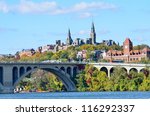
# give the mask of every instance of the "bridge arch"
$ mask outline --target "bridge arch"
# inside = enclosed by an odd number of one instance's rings
[[[115,67],[111,67],[113,68],[110,68],[110,76],[114,73]]]
[[[26,72],[32,70],[32,69],[29,65],[26,69]]]
[[[143,68],[139,71],[142,73],[147,77],[150,75],[150,70],[146,68]]]
[[[38,68],[36,67],[38,66],[34,66],[34,69]]]
[[[100,70],[101,71],[105,72],[108,77],[108,69],[105,67],[101,67]]]
[[[62,82],[67,90],[68,91],[76,91],[76,86],[75,85],[70,78],[70,76],[60,69],[56,68],[32,68],[34,69],[30,68],[32,69],[26,72],[21,76],[18,78],[18,81],[17,79],[13,86],[15,87],[20,81],[28,75],[35,71],[39,69],[47,71],[52,73],[57,76],[57,77],[61,82],[62,80]]]
[[[13,84],[17,81],[18,77],[18,67],[14,66],[16,67],[13,67],[12,71],[13,83]]]
[[[73,77],[76,77],[77,73],[77,67],[74,67],[73,70]]]
[[[145,68],[143,68],[139,71],[142,72],[146,71],[145,70]]]
[[[71,77],[71,67],[67,67],[67,72]]]
[[[19,72],[19,76],[22,76],[25,72],[25,68],[24,67],[20,67]]]
[[[136,68],[132,68],[129,70],[129,74],[131,71],[137,72],[138,74],[138,70]]]
[[[65,69],[65,67],[61,67],[60,69],[65,72],[66,72]]]

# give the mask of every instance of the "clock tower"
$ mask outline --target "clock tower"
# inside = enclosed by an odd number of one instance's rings
[[[126,38],[126,39],[123,44],[123,47],[124,55],[129,55],[131,50],[133,50],[133,45],[130,39],[131,38]]]

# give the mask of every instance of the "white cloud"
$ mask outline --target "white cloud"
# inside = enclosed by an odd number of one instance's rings
[[[108,9],[113,10],[111,9],[116,9],[116,6],[112,4],[101,2],[92,2],[90,3],[82,2],[80,3],[79,3],[75,5],[74,4],[73,10],[76,11],[86,10],[99,9]]]
[[[5,13],[9,12],[9,8],[7,4],[3,2],[0,1],[0,12],[4,12]]]
[[[55,14],[61,14],[72,13],[76,12],[78,13],[82,12],[80,13],[84,12],[84,16],[85,15],[91,15],[91,13],[90,12],[86,12],[84,11],[88,11],[99,10],[97,9],[102,10],[113,10],[117,8],[115,5],[102,2],[90,2],[92,3],[80,2],[82,3],[78,3],[70,7],[66,8],[61,8],[55,9],[54,15]]]
[[[80,14],[80,18],[88,18],[93,16],[93,14],[89,12],[85,12]]]
[[[87,30],[81,30],[77,33],[81,35],[88,34],[91,32]]]
[[[20,2],[19,3],[14,5],[14,4],[9,5],[3,2],[0,2],[0,12],[8,13],[9,12],[26,13],[32,13],[41,14],[39,13],[55,15],[61,14],[76,13],[80,13],[84,16],[82,17],[89,17],[93,14],[91,12],[98,10],[112,10],[118,8],[115,5],[107,3],[101,2],[90,2],[92,3],[83,2],[75,4],[69,7],[65,7],[59,6],[56,2],[52,1],[35,2],[27,0],[20,0]]]
[[[46,13],[51,12],[57,8],[57,6],[56,2],[43,2],[37,3],[30,1],[25,0],[21,0],[20,4],[19,4],[15,6],[14,6],[13,10],[17,10],[18,12],[25,13]]]

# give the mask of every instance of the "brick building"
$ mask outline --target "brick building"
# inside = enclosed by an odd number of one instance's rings
[[[133,44],[130,39],[131,38],[126,38],[126,39],[123,44],[123,51],[114,50],[110,50],[107,52],[105,57],[103,58],[109,61],[113,61],[116,60],[120,61],[121,60],[125,62],[137,62],[141,60],[143,58],[148,59],[146,58],[150,58],[150,49],[146,47],[143,49],[137,50],[133,50]]]
[[[25,56],[31,56],[35,54],[35,50],[33,49],[23,49],[20,53],[19,51],[19,55],[20,57]]]

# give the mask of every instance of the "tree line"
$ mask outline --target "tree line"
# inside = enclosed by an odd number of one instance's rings
[[[149,69],[145,69],[144,71],[139,73],[132,71],[131,71],[129,75],[125,70],[120,67],[116,67],[111,75],[111,76],[112,77],[108,78],[105,72],[101,71],[100,71],[96,68],[91,65],[87,65],[83,71],[77,76],[77,85],[78,91],[150,91],[150,80]]]

